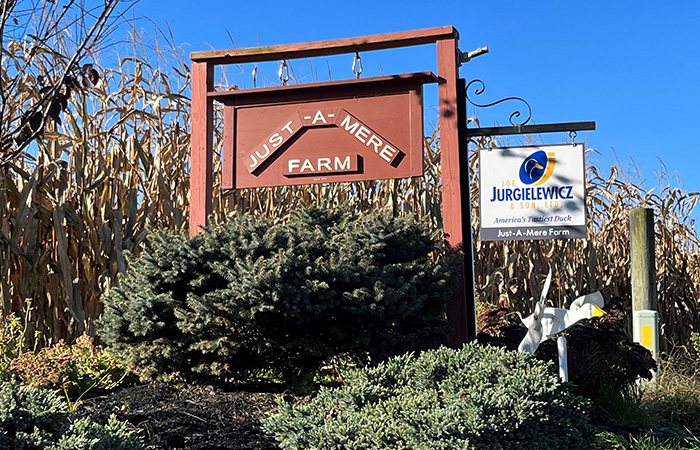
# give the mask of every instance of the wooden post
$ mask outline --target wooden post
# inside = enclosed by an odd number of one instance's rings
[[[654,222],[654,214],[652,209],[644,208],[638,208],[630,211],[630,246],[632,298],[633,311],[648,310],[657,310],[657,301],[655,255]]]
[[[458,101],[457,88],[458,79],[457,52],[457,36],[437,41],[438,75],[446,81],[439,86],[439,117],[442,183],[443,229],[449,249],[456,251],[471,252],[471,248],[465,248],[465,240],[463,234],[463,219],[464,215],[461,184]],[[467,286],[465,265],[463,260],[459,272],[459,287],[452,297],[447,309],[448,324],[453,330],[449,337],[449,346],[456,349],[468,341],[467,329],[466,296],[466,288],[473,289],[471,285]]]
[[[192,71],[191,140],[190,163],[190,204],[189,231],[190,237],[199,232],[200,227],[207,225],[207,218],[213,211],[212,185],[213,181],[213,102],[206,94],[213,89],[213,80],[214,66],[206,62],[192,62]]]

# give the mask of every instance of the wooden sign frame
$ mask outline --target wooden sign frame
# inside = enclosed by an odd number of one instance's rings
[[[476,337],[476,326],[473,281],[468,158],[466,140],[466,114],[463,97],[458,97],[459,79],[458,74],[459,52],[457,44],[460,35],[453,26],[425,29],[353,38],[265,47],[197,52],[191,54],[192,74],[190,204],[189,233],[194,236],[207,222],[207,218],[212,212],[213,148],[213,102],[221,95],[214,90],[214,67],[220,65],[296,59],[430,44],[436,44],[438,76],[443,80],[438,89],[443,207],[443,230],[448,247],[454,251],[462,251],[470,264],[462,264],[460,271],[460,285],[448,306],[447,320],[453,331],[450,336],[450,345],[455,348]]]

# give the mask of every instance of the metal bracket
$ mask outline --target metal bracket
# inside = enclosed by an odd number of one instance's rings
[[[482,95],[485,90],[485,85],[483,81],[479,79],[474,79],[467,84],[465,91],[466,100],[475,107],[484,108],[492,107],[508,101],[512,101],[521,102],[527,109],[527,116],[517,122],[514,119],[520,118],[523,112],[521,109],[517,109],[509,115],[509,122],[514,126],[521,126],[526,124],[530,121],[532,113],[532,109],[527,101],[520,97],[511,96],[489,103],[477,103],[470,95],[470,89],[474,84],[475,86],[473,93],[476,97]]]
[[[457,64],[459,68],[463,63],[468,62],[474,58],[481,55],[488,53],[489,51],[488,47],[485,46],[469,52],[465,52],[457,51]]]
[[[470,97],[470,88],[474,85],[473,95],[478,96],[484,93],[485,87],[484,82],[478,79],[474,79],[467,84],[463,94],[468,102],[475,107],[484,108],[492,107],[508,101],[512,101],[521,102],[526,108],[527,116],[517,122],[513,119],[519,119],[522,113],[521,109],[517,109],[509,115],[510,126],[473,128],[469,128],[465,131],[466,137],[492,136],[496,136],[520,134],[531,134],[561,132],[570,132],[595,130],[596,125],[594,121],[543,124],[536,124],[526,125],[531,120],[532,110],[527,101],[520,97],[511,96],[489,103],[477,103],[474,99]]]

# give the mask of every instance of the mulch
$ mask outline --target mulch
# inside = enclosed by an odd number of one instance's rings
[[[277,399],[285,394],[269,389],[244,389],[225,391],[209,387],[162,384],[146,384],[118,388],[110,391],[102,390],[89,393],[90,398],[83,398],[77,406],[76,417],[88,416],[100,423],[106,423],[112,414],[140,430],[149,445],[149,449],[160,450],[173,449],[202,450],[280,450],[275,440],[261,429],[261,419],[277,409]]]

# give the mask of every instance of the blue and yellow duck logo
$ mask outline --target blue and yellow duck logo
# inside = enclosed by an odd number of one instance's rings
[[[556,165],[556,154],[553,152],[546,152],[541,150],[532,154],[525,159],[520,168],[519,175],[520,179],[524,184],[537,186],[546,182],[551,176],[554,170],[554,166]]]

